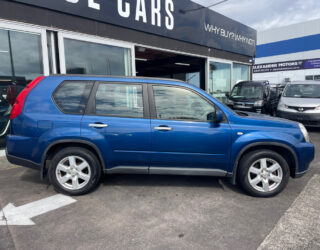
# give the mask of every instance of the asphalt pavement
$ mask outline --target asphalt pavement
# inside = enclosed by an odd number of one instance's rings
[[[174,176],[118,175],[105,176],[100,186],[93,192],[85,196],[73,197],[74,201],[64,204],[61,199],[55,203],[54,199],[57,194],[47,182],[40,181],[39,172],[10,165],[5,158],[0,158],[0,209],[15,207],[16,211],[29,210],[30,220],[34,225],[10,225],[9,221],[0,227],[0,249],[143,249],[271,249],[319,249],[319,231],[320,219],[319,215],[320,193],[320,129],[315,129],[310,132],[311,138],[316,148],[316,157],[309,172],[301,179],[291,179],[286,189],[276,197],[265,199],[250,197],[239,188],[230,184],[227,179],[210,177]],[[40,211],[38,217],[33,209],[41,202],[46,202],[49,210],[51,205],[56,207],[49,211]]]

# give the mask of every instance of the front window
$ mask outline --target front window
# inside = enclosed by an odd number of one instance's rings
[[[320,84],[288,84],[283,94],[284,97],[307,98],[320,98]]]
[[[165,120],[177,120],[200,121],[208,121],[208,115],[215,111],[214,105],[210,103],[206,100],[197,94],[189,90],[181,88],[162,86],[154,86],[153,89],[155,101],[156,110],[157,118]]]
[[[241,85],[236,85],[232,91],[231,96],[233,98],[238,99],[236,98],[243,99],[258,99],[262,98],[263,93],[263,89],[262,86],[254,85],[247,85],[239,84]]]

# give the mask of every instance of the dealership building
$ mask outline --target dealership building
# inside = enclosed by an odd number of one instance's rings
[[[17,78],[29,81],[39,75],[60,74],[84,74],[130,76],[164,77],[184,80],[201,88],[218,97],[222,97],[222,93],[230,91],[231,85],[238,81],[250,79],[250,63],[255,55],[256,39],[256,31],[244,25],[188,0],[107,0],[9,0],[0,2],[0,77],[13,79]]]
[[[270,83],[279,84],[291,81],[320,80],[320,19],[310,21],[270,30],[258,32],[257,50],[255,64],[253,70],[253,80],[269,80]]]
[[[0,138],[3,138],[9,126],[9,115],[15,97],[24,86],[39,75],[62,74],[79,74],[102,75],[159,77],[179,79],[199,87],[221,100],[225,101],[225,93],[230,91],[233,84],[238,81],[251,79],[252,59],[255,55],[257,32],[251,28],[195,3],[189,0],[56,0],[0,0]]]

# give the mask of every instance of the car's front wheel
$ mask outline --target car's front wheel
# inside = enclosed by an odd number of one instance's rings
[[[239,167],[238,178],[239,182],[245,191],[254,196],[261,197],[270,197],[275,195],[279,193],[284,189],[288,182],[290,174],[289,167],[287,162],[282,156],[275,152],[270,150],[260,150],[251,152],[243,156],[240,162]]]
[[[90,151],[86,149],[78,147],[69,147],[61,150],[54,155],[49,168],[49,178],[50,182],[58,192],[63,193],[69,195],[81,195],[90,192],[98,183],[100,179],[101,174],[101,170],[99,162],[94,154]]]

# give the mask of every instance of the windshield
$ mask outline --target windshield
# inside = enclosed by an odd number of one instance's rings
[[[290,84],[289,86],[288,84],[283,94],[284,97],[306,98],[320,98],[320,84]]]
[[[263,94],[262,86],[256,85],[238,85],[236,86],[235,86],[231,94],[231,97],[233,98],[237,98],[254,99],[258,99],[262,98],[262,92]]]

